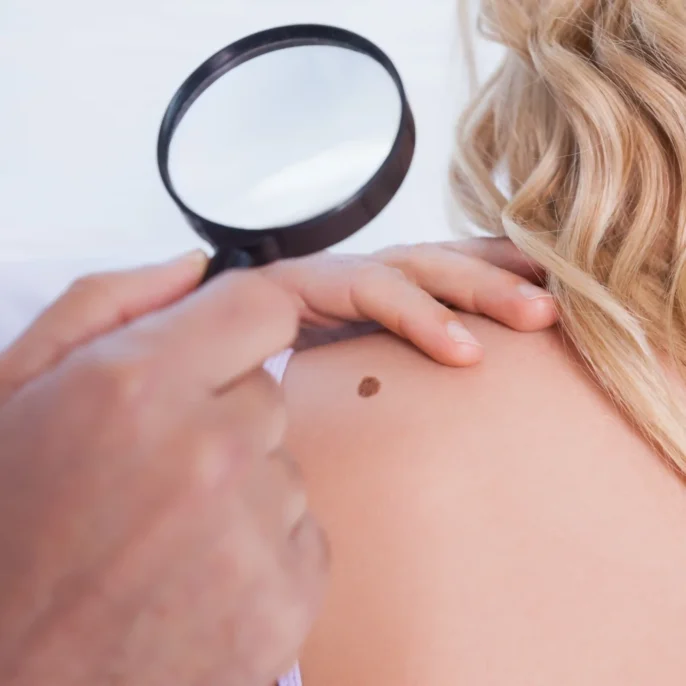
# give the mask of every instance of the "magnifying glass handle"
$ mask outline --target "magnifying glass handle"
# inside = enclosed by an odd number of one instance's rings
[[[212,258],[209,263],[205,274],[202,281],[202,285],[220,273],[226,270],[240,268],[248,268],[254,266],[254,259],[245,251],[233,248],[227,249],[220,248]]]

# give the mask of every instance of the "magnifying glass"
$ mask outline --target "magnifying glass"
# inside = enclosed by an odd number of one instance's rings
[[[165,187],[193,229],[216,249],[204,280],[228,268],[259,266],[279,259],[306,255],[332,246],[363,228],[384,209],[399,189],[409,169],[415,149],[415,123],[398,71],[385,53],[368,39],[343,29],[320,25],[298,25],[273,28],[244,38],[214,54],[186,79],[169,104],[160,127],[157,151],[158,167]]]

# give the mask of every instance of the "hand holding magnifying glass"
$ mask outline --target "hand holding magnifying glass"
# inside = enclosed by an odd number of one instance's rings
[[[50,683],[54,686],[90,686],[110,683],[114,675],[130,686],[193,685],[210,670],[227,683],[266,683],[294,660],[317,604],[324,570],[316,527],[300,528],[296,540],[290,536],[302,491],[278,448],[284,417],[277,390],[257,369],[268,354],[292,343],[298,317],[314,326],[347,318],[409,323],[421,348],[435,356],[450,343],[439,323],[448,311],[431,298],[436,284],[413,281],[427,269],[443,266],[453,274],[440,291],[457,306],[481,302],[490,315],[523,330],[541,328],[555,320],[551,301],[527,299],[521,287],[532,286],[521,276],[535,276],[521,254],[507,241],[479,241],[460,244],[392,249],[360,263],[357,257],[327,265],[325,256],[279,263],[251,273],[224,275],[193,294],[207,263],[196,256],[173,264],[86,278],[55,303],[0,359],[0,434],[3,458],[0,462],[0,554],[3,577],[0,600],[0,681],[7,686]],[[362,296],[361,310],[347,297],[353,290]],[[247,639],[237,643],[232,638],[241,626]],[[387,300],[388,289],[409,297]]]

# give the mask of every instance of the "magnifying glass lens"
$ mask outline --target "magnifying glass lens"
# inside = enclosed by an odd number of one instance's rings
[[[307,45],[279,50],[250,60],[219,78],[196,100],[180,122],[170,146],[169,170],[178,195],[190,209],[212,222],[244,229],[260,230],[290,226],[332,210],[356,194],[378,171],[391,151],[399,129],[403,103],[392,77],[377,61],[367,55],[337,46]]]

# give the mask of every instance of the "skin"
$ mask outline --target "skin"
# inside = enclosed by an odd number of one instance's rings
[[[369,324],[377,324],[410,342],[435,360],[447,366],[470,366],[482,360],[485,353],[484,347],[453,307],[468,312],[483,314],[519,331],[535,331],[551,326],[557,319],[553,302],[548,293],[539,286],[540,273],[507,239],[481,238],[453,242],[390,247],[368,256],[320,254],[276,263],[261,269],[261,273],[294,297],[300,314],[301,332],[297,347],[303,349],[355,336],[370,329]]]
[[[633,431],[586,373],[556,328],[524,335],[479,317],[463,315],[464,321],[488,351],[481,364],[465,369],[444,368],[391,335],[379,334],[295,355],[284,380],[291,423],[287,443],[300,462],[313,510],[329,533],[332,556],[332,578],[324,609],[301,657],[304,686],[418,686],[573,685],[634,686],[683,684],[686,665],[683,638],[686,634],[686,494],[683,484]],[[358,396],[358,383],[369,374],[381,380],[381,390],[369,399]]]
[[[0,682],[7,686],[148,685],[265,685],[293,663],[316,611],[326,577],[327,559],[325,542],[307,507],[302,481],[284,446],[286,415],[281,391],[261,367],[267,357],[291,345],[301,328],[371,321],[395,331],[446,365],[470,365],[482,358],[483,350],[454,312],[433,298],[488,314],[524,331],[549,325],[556,317],[549,297],[522,277],[533,272],[505,242],[394,249],[363,259],[322,255],[250,271],[224,274],[197,290],[208,260],[199,252],[170,263],[81,279],[43,313],[15,343],[0,353]],[[451,278],[434,280],[437,268]],[[500,267],[519,268],[519,276]]]
[[[298,312],[290,296],[259,274],[229,273],[194,292],[204,271],[206,258],[192,255],[174,263],[125,272],[86,277],[49,308],[0,359],[0,683],[7,686],[86,686],[239,685],[269,683],[294,658],[316,612],[326,579],[326,544],[307,509],[302,484],[283,446],[286,418],[281,390],[261,367],[264,358],[291,344],[298,330]]]

